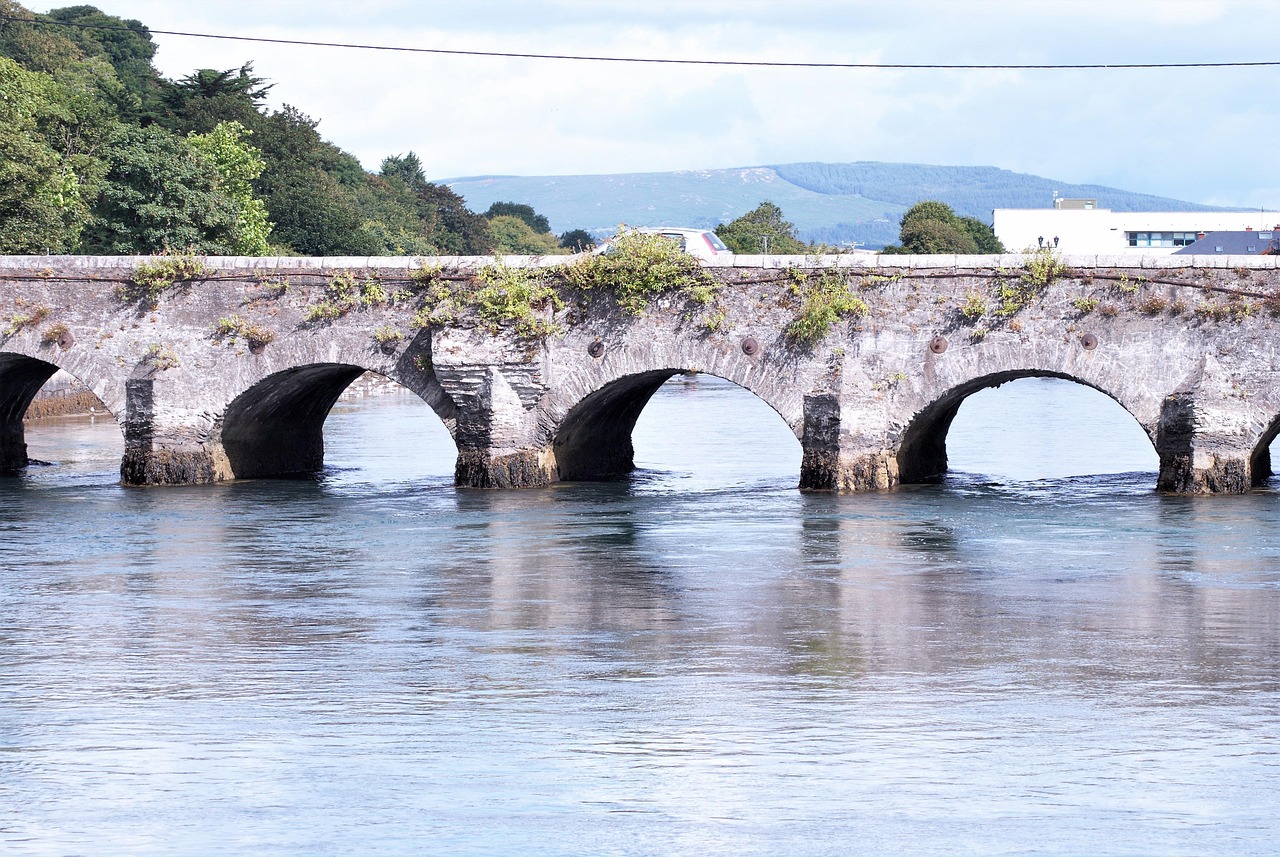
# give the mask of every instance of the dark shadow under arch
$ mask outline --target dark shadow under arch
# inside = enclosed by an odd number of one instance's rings
[[[1274,474],[1270,446],[1280,433],[1280,416],[1277,416],[1262,435],[1250,454],[1250,466],[1251,484],[1255,487],[1262,485]]]
[[[641,412],[657,390],[680,370],[664,369],[631,375],[615,381],[590,394],[575,406],[561,422],[553,438],[553,447],[560,479],[564,481],[605,481],[625,478],[634,468],[634,450],[632,433]]]
[[[1040,370],[1010,370],[977,378],[951,389],[919,412],[905,430],[897,454],[900,483],[907,484],[937,482],[944,477],[948,469],[946,438],[960,407],[968,397],[982,390],[999,386],[1008,382],[1028,378],[1047,378],[1067,381],[1095,390],[1120,404],[1117,399],[1105,390],[1064,373]]]
[[[238,396],[226,409],[221,419],[220,439],[234,478],[305,478],[320,472],[324,465],[323,423],[343,391],[366,371],[363,367],[347,364],[327,363],[291,368],[268,376]]]
[[[44,384],[57,372],[59,367],[47,362],[24,355],[11,353],[0,353],[0,472],[11,473],[27,466],[29,462],[24,430],[23,419],[33,399]]]
[[[572,408],[556,429],[552,442],[559,478],[563,481],[611,481],[626,478],[635,468],[634,430],[641,414],[652,398],[666,382],[688,370],[667,368],[642,372],[614,380],[588,395]],[[755,392],[728,378],[711,373],[700,373],[726,381],[746,393],[760,398]]]

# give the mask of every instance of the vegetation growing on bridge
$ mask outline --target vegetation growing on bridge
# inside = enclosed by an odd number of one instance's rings
[[[468,300],[491,331],[496,332],[502,326],[510,326],[519,337],[543,337],[559,332],[560,326],[549,316],[564,307],[564,302],[557,290],[551,276],[544,269],[508,267],[500,261],[481,269],[477,276],[480,287],[468,293]]]
[[[137,303],[143,308],[149,309],[155,306],[164,292],[179,283],[192,281],[208,275],[208,270],[203,260],[190,254],[173,254],[158,256],[138,264],[135,268],[130,279],[117,288],[117,297],[127,303]]]
[[[41,336],[41,344],[45,346],[49,346],[63,343],[64,339],[70,332],[69,326],[62,322],[58,322],[45,329]]]
[[[275,333],[270,329],[260,325],[256,325],[235,314],[221,318],[214,324],[214,338],[234,343],[238,339],[243,339],[253,349],[260,349],[275,340]]]
[[[325,287],[324,298],[307,308],[304,314],[304,322],[311,324],[320,324],[333,321],[359,308],[376,306],[388,303],[389,299],[383,286],[376,276],[367,276],[359,280],[349,271],[342,271],[331,277]]]
[[[565,308],[567,299],[575,292],[584,299],[603,294],[611,296],[628,315],[640,315],[659,295],[676,294],[701,307],[713,303],[720,284],[671,240],[655,235],[624,230],[613,242],[610,253],[584,256],[565,267],[545,268],[508,266],[501,259],[469,276],[456,275],[448,277],[438,267],[409,272],[408,290],[422,302],[413,322],[418,326],[454,323],[462,313],[472,310],[491,331],[507,327],[522,337],[540,338],[562,332],[554,315]]]
[[[848,277],[831,268],[814,274],[796,269],[788,272],[791,278],[790,291],[800,298],[799,311],[786,329],[786,335],[792,342],[809,349],[829,335],[834,325],[843,317],[859,317],[869,314],[869,307],[861,297],[854,293]]]
[[[155,369],[160,371],[177,368],[181,365],[180,359],[174,349],[160,343],[153,343],[148,346],[143,359]]]
[[[6,336],[11,336],[30,326],[39,324],[49,317],[51,310],[48,306],[35,306],[25,305],[17,312],[10,316],[7,327],[4,332]]]
[[[623,229],[613,241],[609,253],[581,257],[565,271],[564,276],[568,285],[583,292],[602,292],[612,295],[624,311],[632,315],[639,315],[656,298],[664,294],[677,293],[697,304],[706,305],[713,301],[719,285],[700,265],[694,257],[683,252],[674,241],[658,235]]]

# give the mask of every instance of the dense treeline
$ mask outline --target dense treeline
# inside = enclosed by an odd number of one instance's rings
[[[206,254],[407,255],[557,252],[560,243],[541,220],[537,231],[506,209],[491,221],[469,210],[460,196],[425,179],[422,162],[413,152],[386,157],[378,174],[367,172],[357,159],[321,137],[316,121],[290,105],[270,112],[263,105],[271,84],[254,75],[250,62],[231,70],[202,69],[175,81],[162,78],[151,63],[157,48],[144,24],[107,15],[90,6],[75,6],[36,15],[11,0],[0,0],[0,163],[0,253],[148,253],[175,249]],[[49,25],[51,21],[113,28]]]

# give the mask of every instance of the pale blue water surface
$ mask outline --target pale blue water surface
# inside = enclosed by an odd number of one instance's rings
[[[944,484],[853,497],[798,493],[799,446],[775,413],[743,391],[705,376],[664,386],[636,427],[638,473],[630,482],[511,492],[460,491],[451,486],[454,448],[432,412],[407,394],[339,404],[326,425],[329,467],[321,480],[142,490],[116,485],[120,438],[113,422],[32,424],[31,454],[56,463],[0,482],[0,850],[13,854],[447,854],[451,855],[1256,854],[1280,852],[1280,501],[1271,488],[1238,497],[1174,498],[1153,493],[1155,457],[1139,427],[1105,396],[1064,382],[1022,381],[972,397],[955,422],[950,445],[954,475]]]

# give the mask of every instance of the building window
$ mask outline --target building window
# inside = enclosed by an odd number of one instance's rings
[[[1196,232],[1126,232],[1128,246],[1135,247],[1182,247],[1192,244],[1196,239]]]

